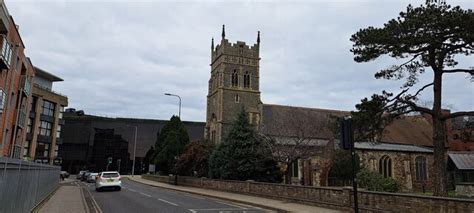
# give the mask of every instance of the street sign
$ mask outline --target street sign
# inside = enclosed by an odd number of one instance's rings
[[[340,125],[341,123],[340,129],[342,149],[348,150],[352,148],[354,144],[353,139],[352,123],[352,119],[348,118],[350,119],[343,118],[345,119],[342,119]]]
[[[112,157],[108,157],[107,162],[108,160],[108,164],[111,164],[113,159]]]

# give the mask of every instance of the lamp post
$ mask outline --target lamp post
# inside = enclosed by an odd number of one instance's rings
[[[181,120],[181,115],[180,117],[181,113],[181,97],[179,95],[168,93],[163,94],[169,96],[174,96],[179,98],[179,114],[178,116]]]
[[[133,156],[132,171],[132,177],[134,176],[135,164],[136,154],[136,150],[137,136],[137,132],[138,128],[137,126],[133,126],[127,125],[129,127],[133,127],[135,128],[134,143]]]

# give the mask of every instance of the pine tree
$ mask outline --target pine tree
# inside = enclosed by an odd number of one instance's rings
[[[271,152],[257,139],[256,134],[253,128],[249,123],[247,118],[247,114],[244,109],[242,109],[228,134],[211,156],[209,166],[210,174],[211,178],[216,178],[238,180],[251,180],[267,182],[281,182],[281,173],[276,163],[271,157]]]
[[[167,174],[172,172],[178,156],[182,154],[186,146],[189,142],[189,136],[184,126],[179,117],[173,116],[165,125],[160,132],[156,146],[156,150],[154,160],[158,171],[162,172],[162,174]]]

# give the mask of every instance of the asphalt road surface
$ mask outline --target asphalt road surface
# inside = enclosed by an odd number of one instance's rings
[[[157,212],[172,213],[176,212],[209,213],[250,213],[273,212],[257,207],[243,204],[220,200],[203,196],[197,195],[154,187],[131,181],[122,179],[122,191],[106,191],[96,192],[94,183],[80,183],[83,188],[91,193],[90,194],[85,191],[86,199],[94,206],[98,206],[99,212],[110,213],[132,213],[136,212],[143,213],[151,212],[155,213]],[[90,195],[94,199],[89,199]]]

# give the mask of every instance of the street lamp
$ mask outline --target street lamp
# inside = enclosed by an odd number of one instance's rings
[[[167,93],[163,94],[169,96],[174,96],[179,98],[179,115],[178,115],[181,120],[181,115],[180,117],[181,113],[181,97],[175,94]]]
[[[132,171],[132,178],[134,175],[135,165],[136,153],[136,149],[137,137],[137,133],[138,127],[136,126],[126,125],[129,127],[134,127],[135,129],[134,143],[133,156]]]

